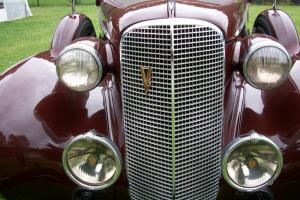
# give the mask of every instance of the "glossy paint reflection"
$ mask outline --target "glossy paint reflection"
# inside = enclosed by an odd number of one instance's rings
[[[0,160],[1,164],[0,169],[0,176],[4,179],[28,172],[35,171],[45,168],[49,169],[47,173],[50,174],[49,170],[59,174],[62,179],[65,179],[65,175],[61,166],[61,155],[66,142],[70,140],[73,136],[95,129],[105,135],[107,134],[105,106],[103,92],[106,87],[106,82],[102,83],[92,91],[84,93],[79,93],[71,91],[63,86],[57,79],[55,68],[49,50],[35,57],[4,73],[1,77],[0,86],[0,94],[1,98],[0,107],[0,114],[1,118],[0,125]]]
[[[281,181],[292,181],[291,176],[296,177],[300,177],[300,120],[299,116],[300,110],[300,95],[298,86],[300,83],[298,77],[300,66],[297,61],[294,65],[289,78],[283,85],[276,89],[272,90],[265,90],[263,91],[255,89],[249,85],[245,83],[245,103],[240,133],[242,135],[247,133],[251,130],[254,130],[269,137],[271,139],[277,144],[283,153],[284,161],[283,170],[280,177]],[[280,181],[274,183],[280,183]]]
[[[243,27],[247,16],[247,1],[240,0],[236,1],[228,0],[229,1],[211,2],[205,1],[183,0],[176,0],[176,18],[189,18],[202,20],[210,22],[218,26],[223,32],[227,41],[233,40],[239,33]],[[167,1],[163,0],[155,1],[146,1],[131,5],[126,7],[118,4],[115,4],[114,1],[107,0],[102,3],[100,10],[101,10],[100,23],[109,35],[107,36],[114,45],[118,45],[123,31],[131,25],[135,23],[147,20],[156,19],[168,18]],[[146,13],[152,13],[150,14],[145,14]]]

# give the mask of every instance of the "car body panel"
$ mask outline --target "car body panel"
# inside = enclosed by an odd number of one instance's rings
[[[133,24],[146,20],[168,18],[167,5],[165,0],[148,1],[128,6],[113,4],[113,0],[103,0],[100,9],[100,17],[103,28],[107,30],[107,40],[90,37],[74,40],[73,35],[76,31],[76,27],[81,15],[75,21],[66,17],[62,21],[54,35],[52,49],[22,61],[5,72],[0,77],[0,164],[1,188],[25,183],[32,179],[51,179],[61,184],[66,184],[73,189],[77,186],[69,180],[62,167],[61,158],[64,147],[73,137],[93,129],[110,139],[117,145],[121,152],[123,161],[126,157],[123,125],[120,62],[120,39],[124,30]],[[223,151],[232,140],[253,130],[270,138],[277,144],[283,153],[284,161],[283,172],[270,188],[274,194],[279,195],[289,192],[293,197],[300,193],[293,184],[300,184],[300,155],[299,151],[300,131],[300,80],[300,64],[299,41],[295,45],[295,37],[288,38],[283,41],[283,36],[278,36],[278,41],[286,44],[293,61],[293,67],[288,80],[282,85],[276,89],[263,91],[254,88],[246,82],[241,71],[242,62],[251,45],[258,42],[277,39],[266,35],[256,34],[247,37],[241,33],[247,12],[247,1],[221,1],[220,5],[202,1],[178,0],[176,6],[176,17],[198,19],[210,22],[218,26],[223,32],[226,39],[225,51],[226,59],[225,66],[224,125],[222,145]],[[88,45],[97,51],[104,67],[104,75],[99,85],[94,89],[88,92],[79,93],[66,88],[58,79],[56,72],[55,60],[62,49],[70,43],[76,43]],[[103,192],[103,199],[129,199],[125,163],[124,161],[122,174],[117,183],[111,188]],[[219,199],[232,199],[241,194],[230,187],[221,178]],[[279,30],[287,17],[283,17],[280,23],[274,23],[273,28]],[[62,37],[69,26],[71,34],[66,37]],[[291,24],[287,24],[287,30],[292,29]],[[295,46],[288,46],[294,42]],[[269,16],[271,23],[273,18]]]
[[[3,180],[13,178],[21,174],[25,175],[27,172],[38,171],[44,168],[52,170],[54,174],[58,174],[65,179],[65,174],[62,167],[61,160],[62,152],[67,142],[77,135],[87,132],[92,129],[96,130],[100,133],[111,139],[117,145],[121,151],[124,151],[124,139],[121,134],[117,135],[116,131],[120,126],[120,107],[117,106],[120,101],[120,93],[115,87],[114,75],[107,73],[99,86],[89,92],[79,93],[70,90],[60,83],[56,74],[56,67],[54,63],[54,59],[51,55],[51,51],[46,51],[31,58],[19,64],[5,72],[0,79],[0,94],[1,98],[0,111],[0,150],[1,154],[0,159],[1,165],[0,176]],[[113,126],[108,126],[107,121],[113,123]]]
[[[259,14],[259,16],[263,16],[266,18],[270,25],[273,33],[273,37],[277,39],[279,43],[283,45],[287,50],[289,52],[290,56],[294,56],[300,53],[300,47],[298,33],[294,24],[290,17],[290,16],[283,11],[279,10],[275,10],[271,9],[272,10],[266,10]]]
[[[59,53],[61,51],[75,39],[75,35],[77,34],[79,25],[81,20],[87,16],[85,16],[80,14],[77,14],[73,15],[68,15],[63,18],[58,25],[54,33],[51,44],[50,48],[52,52],[52,55],[57,56]]]
[[[179,0],[176,3],[176,18],[189,18],[202,20],[210,22],[218,26],[222,30],[227,41],[234,39],[241,31],[245,24],[247,9],[247,1],[242,0],[234,1],[220,1],[223,3],[210,3],[207,1]],[[107,34],[112,44],[119,45],[120,38],[124,29],[131,25],[139,22],[148,20],[168,18],[167,5],[167,0],[147,1],[124,7],[120,5],[119,6],[111,0],[107,0],[102,2],[99,13],[101,23],[104,30]],[[152,13],[146,15],[143,13]]]

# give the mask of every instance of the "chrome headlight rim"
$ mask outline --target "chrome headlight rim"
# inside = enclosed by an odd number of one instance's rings
[[[84,134],[79,135],[75,137],[69,141],[64,149],[62,158],[63,166],[64,170],[68,176],[73,182],[82,187],[87,189],[94,190],[103,190],[109,187],[115,183],[119,177],[121,173],[122,169],[122,163],[121,154],[116,145],[109,139],[103,136],[102,136],[97,132],[94,130],[92,130]],[[112,178],[100,185],[90,184],[88,184],[83,181],[78,180],[77,176],[75,175],[71,172],[72,170],[68,167],[67,154],[74,143],[81,140],[95,140],[105,146],[113,152],[113,156],[116,162],[116,171]]]
[[[282,154],[278,146],[270,139],[263,135],[259,134],[255,131],[251,131],[251,132],[233,140],[227,147],[224,152],[224,153],[222,161],[222,173],[225,180],[230,186],[240,191],[249,192],[257,191],[258,190],[272,184],[278,177],[280,175],[283,165],[283,159]],[[231,154],[235,149],[244,144],[251,142],[264,142],[271,146],[273,148],[277,155],[278,165],[276,171],[270,179],[266,182],[256,187],[244,187],[239,185],[232,180],[228,174],[227,167],[228,159]]]
[[[253,44],[249,49],[244,59],[243,64],[243,73],[246,80],[250,85],[257,89],[264,90],[270,90],[278,87],[288,78],[289,74],[289,73],[285,74],[283,80],[284,80],[281,84],[273,86],[274,87],[262,88],[258,87],[251,79],[248,75],[247,71],[248,65],[248,63],[253,54],[259,50],[263,48],[271,47],[276,48],[282,51],[286,56],[288,60],[288,69],[290,73],[292,66],[292,61],[290,56],[285,47],[283,46],[279,43],[275,41],[270,41],[272,40],[268,41],[263,41]]]
[[[69,88],[72,90],[79,92],[85,92],[89,91],[93,89],[99,85],[103,75],[103,65],[101,61],[101,57],[96,50],[92,47],[85,44],[78,43],[74,43],[64,48],[58,55],[56,61],[55,59],[56,70],[58,77],[61,83],[68,88]],[[88,89],[84,90],[82,90],[74,88],[69,87],[61,78],[61,74],[59,68],[60,67],[59,64],[63,55],[68,52],[73,50],[81,50],[86,52],[90,54],[94,59],[97,65],[98,71],[98,73],[99,71],[97,80],[93,85],[93,86]]]

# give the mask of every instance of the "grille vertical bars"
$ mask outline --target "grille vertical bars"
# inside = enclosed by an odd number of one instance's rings
[[[156,20],[139,23],[126,30],[121,40],[120,56],[121,60],[124,127],[126,148],[126,164],[131,196],[132,200],[164,199],[168,200],[175,199],[215,199],[218,191],[218,183],[220,174],[221,142],[223,111],[224,63],[224,41],[222,32],[212,24],[198,20],[174,18],[170,19]],[[147,68],[152,67],[152,83],[148,96],[144,92],[144,86],[141,71],[141,66]]]

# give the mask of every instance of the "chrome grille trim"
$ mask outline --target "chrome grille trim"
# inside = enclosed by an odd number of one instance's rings
[[[133,200],[164,199],[168,200],[175,199],[215,199],[218,191],[218,184],[220,176],[221,141],[223,116],[224,74],[224,67],[225,51],[223,35],[219,28],[210,23],[199,20],[171,18],[169,19],[155,20],[139,23],[128,28],[122,36],[120,46],[121,79],[123,100],[123,113],[126,149],[126,165],[130,189],[130,195]],[[140,65],[152,67],[152,85],[146,97],[140,70]]]

